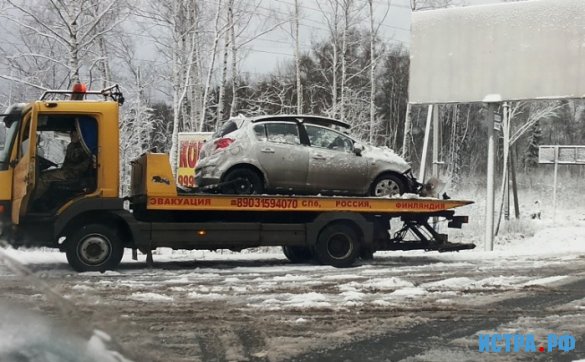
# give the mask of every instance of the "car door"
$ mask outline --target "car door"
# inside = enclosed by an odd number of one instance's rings
[[[309,166],[307,178],[307,183],[313,192],[329,191],[338,191],[357,194],[362,192],[368,179],[368,163],[366,159],[353,153],[353,140],[345,135],[325,127],[309,124],[304,125],[310,143],[309,152]]]
[[[32,111],[24,115],[16,145],[18,146],[16,162],[13,173],[12,210],[11,218],[13,223],[19,224],[21,218],[26,212],[30,197],[35,185],[35,164],[34,160],[36,151],[36,118]]]
[[[293,121],[273,121],[259,123],[254,125],[254,132],[257,142],[255,148],[255,154],[258,161],[265,173],[270,188],[289,190],[303,190],[305,187],[308,168],[308,147],[302,144],[300,140],[299,131],[297,123]]]

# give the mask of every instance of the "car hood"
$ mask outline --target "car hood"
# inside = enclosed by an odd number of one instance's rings
[[[364,149],[362,152],[362,156],[376,162],[391,164],[397,171],[402,173],[407,171],[411,169],[410,164],[403,158],[397,154],[391,149],[387,147],[377,147],[368,145],[364,145]]]

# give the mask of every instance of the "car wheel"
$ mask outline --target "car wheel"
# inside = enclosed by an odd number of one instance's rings
[[[249,169],[240,168],[229,172],[223,180],[224,186],[222,186],[222,193],[227,194],[235,194],[239,195],[244,194],[262,194],[264,190],[263,180],[257,175],[257,173]]]
[[[360,243],[356,232],[349,226],[341,224],[330,224],[322,230],[318,238],[315,249],[316,257],[320,263],[340,268],[352,266],[360,255]]]
[[[313,254],[310,248],[306,247],[298,246],[283,246],[282,248],[284,254],[290,262],[295,263],[302,263],[309,262],[313,260]]]
[[[110,228],[104,225],[98,224],[91,224],[82,227],[67,237],[66,243],[66,255],[69,263],[77,272],[94,271],[102,271],[114,269],[118,266],[122,258],[124,250],[122,243],[116,233]]]
[[[399,176],[391,174],[387,174],[379,177],[375,180],[371,187],[370,194],[372,196],[381,197],[388,196],[390,197],[400,195],[406,192],[406,187],[403,180]]]

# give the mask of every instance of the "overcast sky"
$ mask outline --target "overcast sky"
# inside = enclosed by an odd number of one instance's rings
[[[241,69],[254,75],[267,73],[273,71],[278,65],[294,60],[293,40],[285,30],[278,30],[267,34],[246,45],[245,50],[248,54],[241,65]],[[380,36],[387,42],[408,45],[410,34],[410,0],[391,0],[391,10],[383,20],[383,24],[380,30]],[[326,38],[328,33],[327,26],[317,4],[317,0],[300,0],[302,17],[300,29],[301,48],[305,51],[311,49],[311,44]],[[277,6],[277,14],[284,15],[293,11],[294,0],[270,1],[271,6]],[[462,0],[462,5],[471,6],[498,3],[503,0]],[[386,1],[378,0],[373,2],[377,7],[376,11],[381,21],[386,9]],[[363,26],[368,27],[368,23]]]

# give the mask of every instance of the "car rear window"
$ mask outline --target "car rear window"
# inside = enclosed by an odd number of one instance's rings
[[[293,123],[266,123],[265,125],[267,140],[271,142],[279,143],[292,144],[300,144],[300,139],[297,125]]]
[[[237,130],[238,128],[236,122],[230,120],[223,125],[220,130],[217,131],[213,134],[212,138],[219,138],[224,137],[224,136]]]

